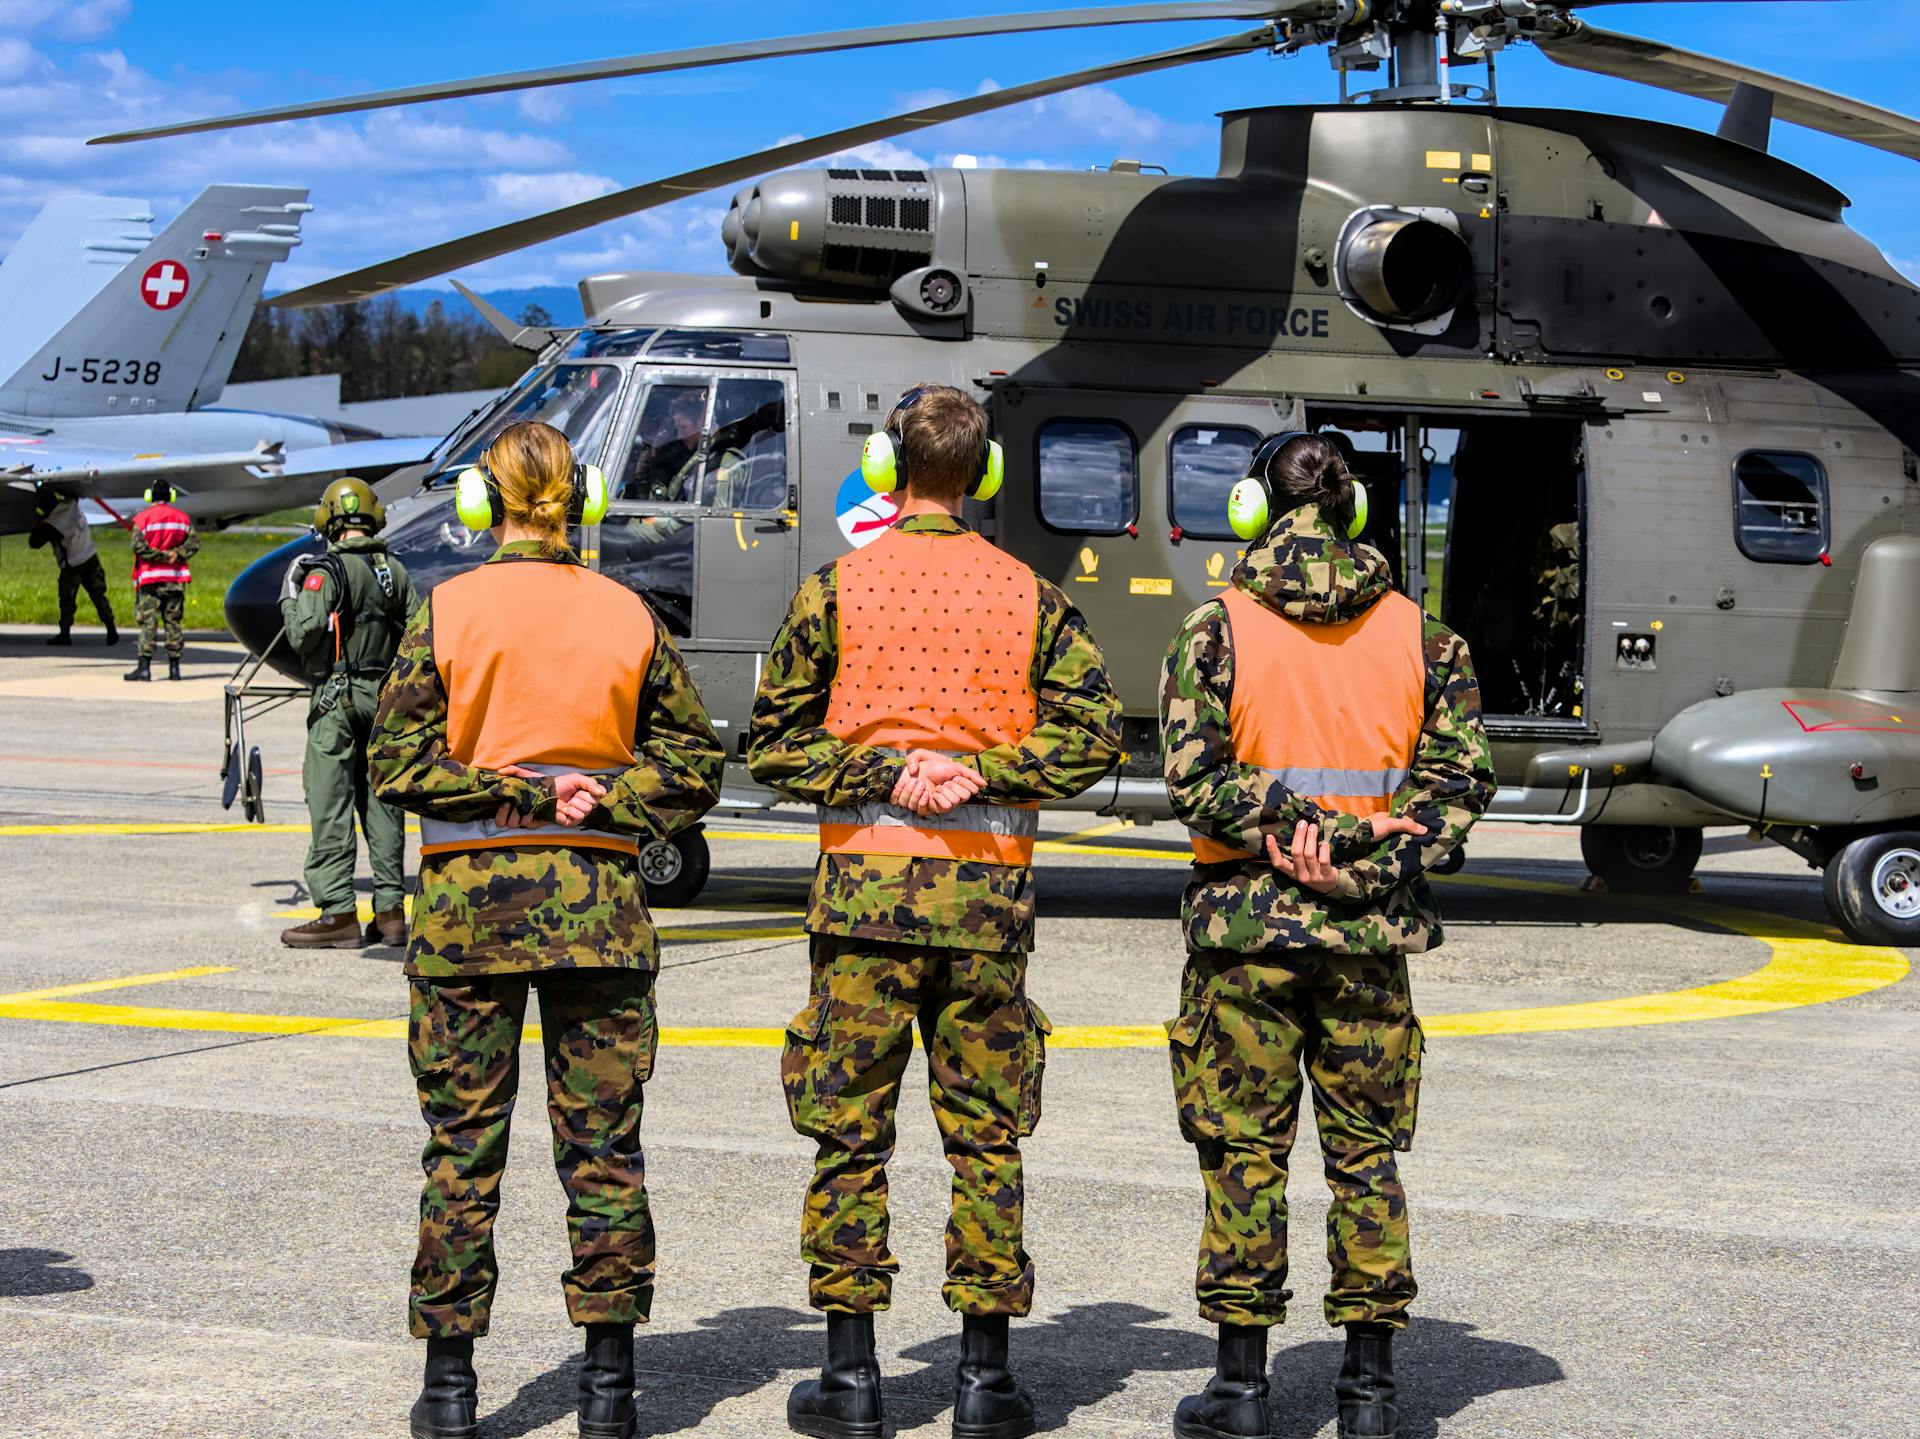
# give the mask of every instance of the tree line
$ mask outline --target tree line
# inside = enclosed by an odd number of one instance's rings
[[[418,312],[390,297],[297,311],[257,306],[239,351],[231,378],[234,383],[327,374],[341,376],[341,400],[347,403],[466,390],[503,388],[526,370],[531,356],[507,343],[492,327],[465,311],[451,312],[437,299]],[[552,320],[538,305],[529,305],[518,319],[524,325],[547,326]]]

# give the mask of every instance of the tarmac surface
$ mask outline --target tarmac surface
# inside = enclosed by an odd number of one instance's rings
[[[1588,893],[1572,831],[1486,824],[1463,875],[1442,887],[1449,942],[1412,962],[1416,999],[1430,1031],[1417,1148],[1405,1161],[1422,1297],[1397,1351],[1405,1436],[1887,1436],[1920,1433],[1920,989],[1904,953],[1846,946],[1826,925],[1816,876],[1784,851],[1712,835],[1696,898],[1654,902]],[[220,686],[238,651],[196,639],[181,684],[122,685],[133,646],[52,651],[18,628],[0,639],[0,1433],[42,1436],[403,1436],[423,1351],[404,1331],[423,1137],[398,1024],[406,1010],[398,951],[285,951],[276,934],[304,910],[299,704],[251,726],[266,761],[266,826],[219,808]],[[1030,987],[1055,1024],[1040,1133],[1029,1143],[1028,1245],[1039,1269],[1038,1310],[1015,1330],[1015,1359],[1049,1433],[1164,1436],[1174,1403],[1205,1380],[1213,1350],[1190,1293],[1201,1200],[1193,1157],[1176,1132],[1161,1022],[1173,1015],[1181,955],[1175,916],[1184,873],[1177,831],[1054,813],[1043,823],[1042,916]],[[813,852],[802,812],[713,815],[714,878],[695,908],[663,912],[662,1048],[644,1122],[661,1266],[653,1323],[639,1333],[641,1435],[781,1435],[787,1388],[819,1365],[823,1327],[807,1308],[796,1226],[811,1147],[788,1128],[777,1078],[778,1034],[806,997],[801,907]],[[492,1335],[479,1347],[483,1437],[570,1435],[578,1337],[564,1319],[564,1204],[550,1169],[537,1062],[523,1068],[520,1129],[498,1229],[503,1275]],[[911,1080],[892,1175],[899,1285],[879,1330],[888,1416],[900,1434],[944,1435],[958,1325],[938,1301],[947,1171]],[[1309,1138],[1294,1162],[1294,1312],[1272,1346],[1274,1435],[1332,1436],[1337,1337],[1321,1320],[1323,1189]]]

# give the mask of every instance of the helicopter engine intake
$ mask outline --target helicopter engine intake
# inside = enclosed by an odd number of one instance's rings
[[[1473,276],[1472,256],[1457,227],[1430,213],[1378,207],[1358,212],[1348,221],[1339,251],[1342,296],[1375,323],[1394,325],[1425,325],[1443,319],[1469,294]]]

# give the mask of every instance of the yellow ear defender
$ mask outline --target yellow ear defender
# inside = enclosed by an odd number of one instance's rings
[[[497,527],[505,520],[504,508],[497,484],[484,464],[484,455],[482,465],[465,468],[455,480],[455,512],[468,529],[476,532]],[[572,498],[569,510],[569,522],[576,525],[592,526],[602,522],[608,508],[609,492],[603,471],[597,466],[575,463],[572,474]]]
[[[907,484],[907,462],[902,435],[896,427],[890,427],[868,436],[862,446],[860,469],[867,486],[878,494],[892,494]],[[1004,479],[1004,451],[997,441],[987,439],[980,462],[980,474],[967,491],[968,498],[982,502],[990,500],[999,492]],[[895,413],[910,408],[926,393],[919,388],[905,393],[895,406]]]
[[[1282,432],[1266,439],[1257,448],[1250,462],[1248,475],[1233,486],[1228,499],[1228,520],[1233,533],[1244,541],[1253,542],[1265,536],[1273,518],[1273,501],[1269,483],[1269,470],[1274,459],[1287,444],[1310,432]],[[1347,530],[1347,539],[1357,539],[1363,533],[1369,519],[1369,501],[1365,487],[1358,479],[1350,476],[1354,495],[1354,514]]]
[[[164,480],[155,480],[146,487],[143,496],[146,503],[171,503],[176,497],[177,492],[171,484]]]

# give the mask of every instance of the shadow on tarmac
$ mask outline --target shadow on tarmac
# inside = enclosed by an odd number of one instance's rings
[[[86,1291],[94,1287],[95,1281],[91,1275],[81,1269],[61,1267],[74,1263],[74,1256],[58,1250],[24,1248],[0,1251],[0,1297],[12,1298],[39,1297]]]

